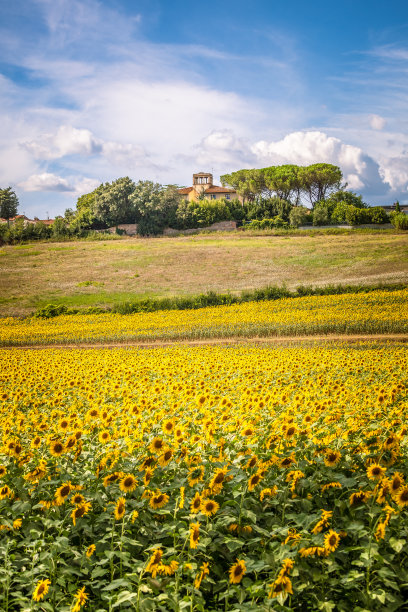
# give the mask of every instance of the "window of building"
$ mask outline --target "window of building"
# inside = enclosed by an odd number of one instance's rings
[[[210,194],[210,198],[211,200],[215,200],[216,199],[216,195],[214,194]]]
[[[230,200],[230,194],[226,194],[225,197],[226,200]]]

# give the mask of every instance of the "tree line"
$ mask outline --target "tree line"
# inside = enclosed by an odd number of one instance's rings
[[[93,232],[124,224],[137,224],[137,233],[142,236],[160,235],[166,227],[182,230],[206,227],[220,221],[233,220],[249,229],[298,227],[307,224],[322,225],[346,223],[350,225],[369,223],[387,223],[390,219],[398,228],[407,229],[408,218],[398,210],[389,217],[382,207],[369,207],[361,197],[342,184],[343,177],[340,168],[331,164],[320,163],[307,166],[285,165],[256,169],[244,169],[221,176],[222,184],[235,189],[242,199],[224,199],[208,200],[203,195],[196,201],[189,201],[181,198],[176,185],[166,185],[144,180],[134,181],[127,176],[100,185],[93,191],[78,198],[75,209],[67,209],[63,217],[57,217],[52,227],[40,223],[28,225],[21,220],[9,226],[0,226],[0,239],[4,242],[70,236],[83,237]],[[10,187],[0,191],[0,216],[9,219],[17,213],[17,198]],[[306,208],[305,203],[311,204],[311,208]]]

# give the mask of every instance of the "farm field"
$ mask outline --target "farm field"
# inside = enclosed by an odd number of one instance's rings
[[[49,319],[28,318],[24,319],[8,318],[0,319],[0,345],[30,345],[98,343],[114,342],[201,339],[210,338],[292,336],[332,334],[403,334],[408,332],[408,289],[390,291],[378,290],[365,293],[300,297],[187,310],[162,311],[125,315],[108,313],[88,315],[63,315]]]
[[[202,235],[174,238],[125,239],[87,242],[38,243],[16,246],[4,246],[0,248],[0,316],[26,315],[49,303],[73,306],[111,305],[136,298],[193,295],[211,290],[224,293],[284,284],[290,289],[300,285],[357,284],[362,282],[368,284],[406,282],[408,278],[408,236],[402,233],[378,231],[363,233],[350,232],[338,235],[289,235],[285,236],[236,234]]]
[[[139,610],[345,610],[402,610],[408,595],[408,490],[407,443],[408,373],[406,348],[400,344],[375,343],[316,345],[272,348],[251,346],[91,349],[1,349],[0,544],[0,609],[5,610]]]

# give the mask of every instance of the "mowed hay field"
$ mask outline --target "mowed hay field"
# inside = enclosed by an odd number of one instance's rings
[[[202,235],[174,238],[140,239],[132,238],[89,242],[41,243],[0,247],[0,315],[27,315],[37,308],[49,303],[63,303],[70,306],[108,305],[140,297],[190,295],[213,290],[219,292],[234,292],[262,287],[269,284],[278,285],[284,284],[290,289],[303,284],[312,285],[403,282],[408,280],[408,234],[376,231],[371,233],[353,233],[337,235],[318,235],[252,236],[243,234]]]
[[[408,596],[408,399],[407,354],[403,345],[358,344],[351,346],[340,344],[330,346],[163,348],[1,350],[0,446],[0,610],[39,610],[69,612],[82,610],[195,611],[339,610],[344,611],[403,610]]]

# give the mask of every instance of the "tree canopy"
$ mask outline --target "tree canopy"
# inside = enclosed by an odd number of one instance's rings
[[[285,165],[275,166],[259,169],[245,169],[221,176],[221,181],[224,186],[228,184],[247,200],[252,200],[258,197],[270,197],[274,196],[290,201],[296,206],[300,203],[302,195],[307,197],[313,207],[320,200],[324,199],[331,193],[341,188],[342,173],[339,167],[331,164],[320,163],[307,166]]]
[[[4,189],[0,189],[0,217],[9,221],[9,219],[14,217],[17,215],[18,205],[19,204],[17,196],[10,186]]]

